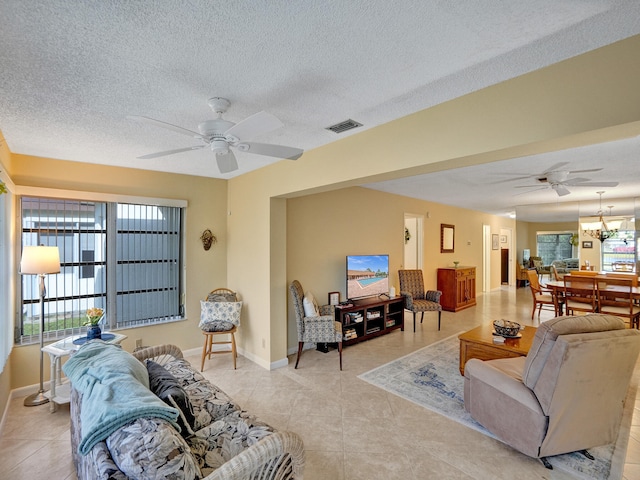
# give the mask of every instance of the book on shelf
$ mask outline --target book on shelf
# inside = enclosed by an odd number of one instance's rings
[[[367,314],[367,319],[373,319],[380,318],[381,316],[381,312],[379,311],[368,311]]]
[[[369,329],[365,332],[368,334],[371,334],[377,332],[381,330],[380,327],[374,327]]]
[[[392,319],[387,319],[385,323],[386,328],[387,327],[391,327],[395,325],[395,321]]]

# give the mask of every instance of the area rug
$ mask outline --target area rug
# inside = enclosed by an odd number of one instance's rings
[[[459,371],[459,342],[457,334],[363,374],[359,378],[387,391],[423,407],[438,413],[491,437],[497,438],[478,423],[474,421],[465,409],[463,396],[464,380]],[[590,480],[599,479],[621,478],[628,437],[628,425],[626,438],[622,435],[617,445],[609,445],[589,449],[595,460],[589,460],[581,454],[575,453],[554,456],[549,459],[554,468],[565,470],[577,478]],[[635,397],[636,388],[630,388],[625,404],[625,413],[622,422],[630,423]]]

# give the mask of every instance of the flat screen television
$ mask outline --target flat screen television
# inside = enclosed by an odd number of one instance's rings
[[[350,255],[346,257],[346,278],[347,282],[346,295],[349,300],[366,297],[388,294],[389,290],[389,255]]]

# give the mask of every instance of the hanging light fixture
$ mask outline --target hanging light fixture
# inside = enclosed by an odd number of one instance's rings
[[[605,191],[596,192],[600,197],[600,207],[598,211],[599,220],[595,222],[587,222],[581,223],[581,226],[583,233],[599,240],[603,242],[609,238],[614,237],[618,232],[622,223],[620,220],[609,220],[609,224],[605,223],[602,207],[602,195]],[[609,206],[609,217],[611,214],[611,210],[614,206]]]

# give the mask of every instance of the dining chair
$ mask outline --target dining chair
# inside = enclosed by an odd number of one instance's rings
[[[598,304],[600,313],[609,314],[628,319],[631,328],[640,328],[640,306],[636,305],[634,301],[633,286],[633,281],[629,279],[614,278],[608,277],[597,282]]]
[[[566,275],[563,280],[564,284],[564,293],[565,315],[575,315],[575,312],[586,312],[590,313],[597,312],[597,279],[593,276],[581,276],[573,275]]]
[[[552,264],[551,266],[550,264],[551,276],[555,281],[562,281],[562,279],[564,276],[564,274],[562,275],[559,274],[556,266]]]
[[[529,284],[533,300],[533,305],[531,318],[533,319],[537,308],[538,310],[538,318],[543,308],[547,310],[553,310],[555,315],[558,316],[560,302],[557,295],[554,292],[554,290],[548,289],[540,285],[537,271],[534,269],[529,269],[527,273],[529,280]]]

